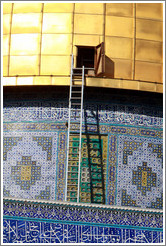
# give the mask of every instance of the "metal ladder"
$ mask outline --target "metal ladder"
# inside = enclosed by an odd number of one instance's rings
[[[67,153],[66,176],[65,197],[65,201],[70,201],[79,202],[80,181],[81,161],[81,145],[82,129],[83,107],[84,80],[84,75],[85,77],[84,70],[85,72],[84,66],[81,68],[73,68],[74,60],[73,55],[72,53],[71,64],[71,75],[70,84],[69,105],[69,109],[68,128],[67,149]],[[78,131],[74,132],[72,126],[78,126],[79,128],[79,134]]]

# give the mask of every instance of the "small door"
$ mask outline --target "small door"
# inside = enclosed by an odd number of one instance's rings
[[[100,76],[104,75],[105,69],[105,57],[104,42],[102,42],[102,43],[97,46],[96,45],[95,52],[95,76]]]

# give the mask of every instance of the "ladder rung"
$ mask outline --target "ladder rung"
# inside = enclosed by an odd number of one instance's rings
[[[81,94],[81,91],[72,91],[73,94],[77,94],[75,93],[80,94]]]
[[[77,139],[79,140],[70,140],[70,142],[79,142],[81,140]]]
[[[77,161],[74,159],[68,159],[68,161]],[[72,166],[74,167],[78,167],[78,165],[76,166]]]
[[[76,190],[73,190],[67,189],[68,192],[77,192],[77,188]]]
[[[73,81],[81,81],[82,83],[82,79],[75,79],[74,77]]]
[[[69,167],[78,167],[78,164],[77,166],[75,165],[76,166],[72,165],[69,165]]]
[[[78,66],[77,68],[73,68],[73,70],[82,70],[82,67],[79,68]]]
[[[68,176],[68,180],[77,180],[79,178],[69,178]]]
[[[71,122],[70,125],[73,124],[80,124],[80,122]]]
[[[81,97],[71,97],[72,101],[74,99],[81,99]]]
[[[78,173],[78,171],[68,171],[68,173]]]
[[[76,119],[80,118],[80,116],[77,116],[71,115],[71,118]]]
[[[69,149],[72,149],[79,148],[79,146],[72,146],[74,147],[69,147]]]
[[[72,85],[72,87],[82,87],[82,85],[80,84],[76,84],[78,85]]]
[[[68,186],[77,186],[77,184],[68,184]]]
[[[71,155],[79,155],[79,153],[68,153]]]
[[[72,105],[81,105],[81,103],[72,103]]]
[[[71,108],[69,109],[73,111],[76,110],[80,111],[82,109],[78,108],[80,109],[75,108]]]

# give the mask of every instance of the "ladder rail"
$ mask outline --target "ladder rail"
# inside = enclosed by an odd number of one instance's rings
[[[81,163],[81,146],[82,130],[82,126],[83,110],[83,101],[84,85],[84,65],[82,68],[82,85],[81,100],[81,113],[80,128],[80,133],[79,148],[79,160],[78,175],[78,183],[77,198],[77,203],[79,203],[79,199],[80,183],[80,179]]]
[[[66,168],[66,177],[65,192],[65,201],[67,201],[67,190],[68,174],[68,167],[69,151],[69,144],[70,138],[69,140],[70,134],[70,126],[71,110],[71,102],[72,86],[73,72],[74,58],[72,53],[71,60],[71,70],[70,85],[69,103],[69,111],[68,126],[67,142],[67,153]]]
[[[71,60],[71,73],[70,82],[69,103],[69,107],[68,122],[67,143],[67,152],[66,165],[65,196],[65,201],[68,201],[68,197],[70,202],[70,191],[76,192],[75,193],[75,200],[78,204],[80,197],[79,199],[81,168],[81,149],[82,131],[83,109],[83,105],[84,83],[85,73],[85,69],[84,65],[81,69],[78,69],[82,72],[80,73],[79,74],[75,72],[74,63],[74,57],[72,53]],[[73,124],[79,124],[78,133],[77,131],[78,140],[76,141],[75,139],[75,141],[71,139],[72,135],[71,125]],[[78,149],[77,153],[74,153],[78,156],[72,160],[71,157],[72,152],[69,150],[73,149],[71,148]],[[77,170],[76,171],[71,169],[71,161],[76,161]],[[76,188],[71,190],[71,186],[73,186],[73,182],[71,185],[69,181],[70,180],[74,180]],[[79,92],[77,88],[77,93],[80,93],[80,96],[76,95],[75,96],[75,91],[76,90],[72,89],[76,87],[80,87]],[[74,116],[72,112],[77,112],[77,110],[80,112],[78,116]],[[72,142],[76,142],[78,143],[78,147],[76,144],[76,146],[72,145]],[[74,173],[77,174],[77,177],[73,177],[70,175]],[[75,117],[80,119],[78,121],[74,123]],[[82,82],[81,83],[81,84],[74,83],[78,81]],[[78,76],[83,78],[78,79],[77,75]],[[77,104],[79,108],[75,107],[72,106],[76,106]],[[71,201],[73,201],[73,198],[71,198]],[[79,100],[77,101],[74,100]]]

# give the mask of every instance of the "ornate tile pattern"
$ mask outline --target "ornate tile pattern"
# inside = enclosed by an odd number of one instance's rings
[[[150,207],[156,200],[160,199],[160,202],[158,202],[158,208],[156,205],[156,208],[162,209],[161,199],[163,182],[162,181],[162,172],[163,174],[162,165],[162,158],[159,158],[158,155],[150,146],[162,146],[162,140],[157,139],[153,138],[147,138],[128,136],[130,137],[118,136],[118,154],[117,177],[117,206],[136,206],[144,208]],[[128,141],[133,143],[137,143],[137,147],[134,149],[131,148],[132,152],[128,153],[127,161],[127,165],[124,161],[123,154],[124,156],[124,149]]]
[[[35,184],[36,182],[36,180],[40,180],[41,178],[41,166],[36,166],[36,162],[31,160],[31,156],[22,156],[22,160],[19,162],[17,162],[16,166],[12,166],[11,169],[11,176],[14,181],[15,179],[15,184],[18,185],[20,185],[20,189],[23,190],[30,190],[30,186]]]
[[[161,243],[163,239],[162,224],[163,226],[163,217],[161,212],[137,211],[108,208],[90,207],[86,206],[58,204],[31,202],[4,200],[4,243],[17,243],[21,242],[42,243],[54,242],[59,243],[77,242],[96,243]]]
[[[7,152],[12,149],[12,147],[17,145],[17,142],[22,140],[22,138],[20,137],[4,137],[3,142],[3,160],[6,161],[7,159]]]
[[[25,198],[36,199],[34,198],[43,199],[48,199],[55,200],[56,178],[56,170],[57,150],[57,146],[58,134],[55,132],[30,132],[32,131],[24,132],[10,132],[4,132],[4,139],[15,139],[19,140],[12,148],[8,149],[6,159],[3,165],[3,170],[4,196]]]
[[[97,112],[98,110],[98,116],[100,123],[112,124],[117,125],[117,124],[134,126],[149,127],[162,128],[163,120],[161,114],[161,109],[156,109],[156,106],[150,108],[145,106],[139,105],[126,105],[122,103],[116,102],[111,103],[97,102],[96,98],[94,98],[94,101],[89,103],[87,99],[84,104],[84,108],[86,109],[87,121],[94,124],[97,120],[89,116],[92,111]],[[21,121],[46,121],[48,120],[54,122],[66,122],[68,119],[68,99],[66,100],[63,99],[55,101],[56,100],[38,101],[32,100],[28,102],[23,100],[18,102],[17,101],[11,102],[6,101],[4,104],[4,121],[9,122],[18,121],[18,119]],[[150,135],[151,129],[146,130],[142,128],[142,131],[149,131]],[[116,99],[117,102],[120,99]],[[83,117],[83,121],[85,120]]]
[[[144,105],[141,100],[133,97],[132,102],[126,97],[121,98],[121,102],[118,96],[113,96],[110,103],[109,96],[107,102],[103,97],[99,103],[96,98],[92,97],[90,101],[86,101],[84,105],[83,134],[88,131],[97,136],[97,134],[108,136],[103,149],[107,156],[103,160],[105,167],[104,175],[105,195],[105,203],[110,205],[127,206],[146,208],[152,207],[162,209],[162,203],[162,112],[160,108],[152,105]],[[32,99],[22,97],[20,100],[4,101],[4,188],[4,196],[28,198],[45,199],[64,201],[66,170],[67,129],[65,123],[68,118],[68,101],[57,94],[57,100],[54,100],[56,95],[46,100]],[[87,164],[88,162],[87,157],[85,163],[82,157],[82,167],[81,172],[82,177],[81,182],[82,202],[89,202],[89,172]],[[31,157],[31,161],[35,163],[36,167],[41,167],[41,176],[36,174],[36,179],[35,184],[28,185],[32,172],[31,165],[24,165],[24,167],[17,165],[22,162],[22,157]],[[73,126],[73,131],[78,133],[78,123]],[[21,190],[20,183],[24,184],[25,189]],[[143,169],[143,163],[147,163],[144,171]],[[10,148],[8,143],[14,141]],[[97,195],[94,201],[97,202]]]
[[[103,243],[137,243],[158,243],[163,243],[163,232],[159,231],[139,230],[119,228],[114,228],[106,226],[104,227],[98,226],[80,225],[53,223],[35,221],[21,220],[14,220],[4,219],[4,243],[44,243],[42,244],[51,243]]]
[[[16,216],[32,218],[41,219],[49,219],[57,221],[81,222],[90,223],[104,224],[115,225],[124,225],[133,227],[149,227],[153,229],[158,228],[162,229],[163,223],[163,215],[161,211],[138,211],[134,210],[119,208],[104,207],[80,206],[76,203],[64,204],[58,204],[38,202],[32,202],[4,199],[4,205],[3,207],[5,216],[9,216],[16,217]]]
[[[67,149],[67,132],[60,132],[59,135],[58,153],[57,173],[56,184],[56,200],[60,201],[64,201],[65,197],[65,185],[66,171],[66,167]]]
[[[45,151],[47,151],[47,160],[51,160],[52,152],[52,137],[33,137],[33,140],[36,141],[37,141],[38,145],[38,146],[42,146],[42,150]]]
[[[86,136],[87,135],[82,135],[81,167],[80,178],[81,176],[80,189],[80,202],[89,203],[104,203],[105,199],[106,175],[107,153],[107,136],[90,135]],[[71,137],[70,156],[71,161],[69,162],[68,173],[68,186],[69,190],[68,195],[68,200],[75,202],[77,201],[78,177],[78,165],[77,158],[79,143],[79,138],[75,135]]]

